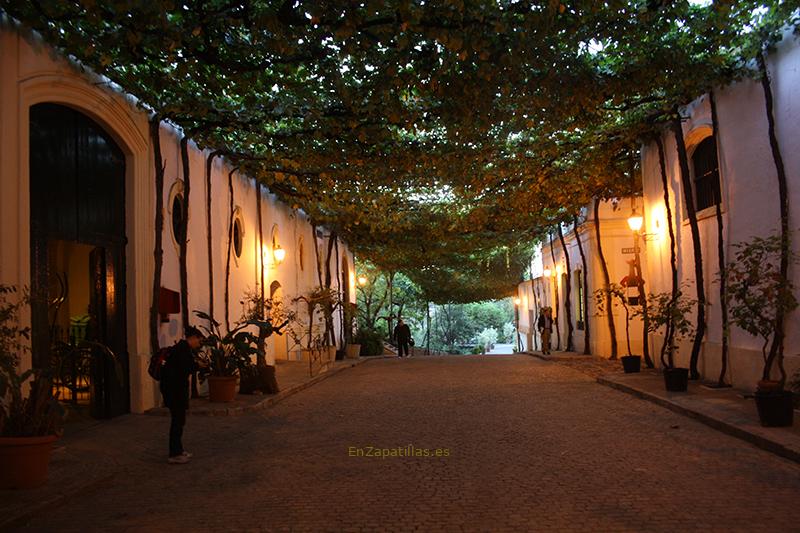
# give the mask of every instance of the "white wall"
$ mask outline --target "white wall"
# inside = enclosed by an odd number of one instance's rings
[[[724,229],[723,238],[725,254],[729,260],[734,252],[732,244],[776,233],[779,228],[779,212],[777,179],[769,145],[764,95],[759,81],[745,80],[715,91],[719,123],[718,148]],[[796,253],[800,248],[796,231],[800,224],[796,207],[800,199],[800,80],[800,48],[795,37],[788,36],[768,59],[775,102],[776,132],[781,149],[789,182],[791,228],[795,231],[792,241]],[[699,363],[700,372],[707,378],[715,380],[719,372],[722,329],[719,305],[719,287],[714,281],[718,275],[717,228],[713,208],[698,214],[701,238],[707,307],[707,331]],[[665,148],[670,200],[676,233],[679,280],[689,285],[688,294],[695,298],[692,241],[684,206],[674,135],[666,131],[662,136]],[[737,388],[752,389],[760,377],[762,365],[759,341],[734,326],[731,330],[730,370],[728,378]],[[657,147],[653,142],[642,147],[643,176],[647,231],[666,231],[666,218]],[[683,126],[684,137],[690,156],[694,147],[712,131],[708,94],[687,105],[683,112],[688,117]],[[670,287],[669,246],[666,236],[651,251],[648,272],[656,291],[668,291]],[[800,332],[798,315],[796,311],[787,317],[786,368],[790,373],[800,366]],[[682,347],[678,360],[681,365],[688,366],[689,345]],[[800,282],[798,270],[796,265],[789,270],[795,286]]]
[[[534,323],[531,329],[526,320],[524,324],[526,333],[531,332],[537,336],[535,324],[541,306],[555,307],[554,298],[557,291],[559,300],[557,321],[561,338],[560,349],[565,349],[567,328],[565,307],[566,287],[561,276],[566,270],[566,258],[559,237],[555,234],[553,241],[545,241],[536,253],[541,258],[542,270],[533,280],[520,284],[518,291],[522,303],[520,317],[527,315],[527,310],[534,310]],[[585,317],[590,331],[590,350],[595,355],[606,357],[611,356],[611,339],[605,313],[599,314],[596,308],[593,291],[605,285],[596,244],[593,208],[588,208],[588,220],[579,226],[577,233],[580,237],[587,263],[587,284],[586,289],[589,299]],[[628,261],[633,260],[634,255],[623,252],[623,248],[633,248],[633,236],[627,224],[627,219],[631,212],[631,199],[627,198],[614,202],[601,202],[599,212],[602,245],[611,281],[618,284],[629,272]],[[583,268],[576,238],[576,230],[571,226],[563,226],[564,239],[572,273],[569,279],[572,284],[571,289],[573,336],[573,349],[578,352],[583,352],[586,331],[577,329],[578,308],[578,285],[576,271]],[[614,320],[618,345],[618,356],[626,355],[625,318],[622,307],[616,307],[611,310]],[[632,318],[630,324],[631,346],[633,354],[642,355],[642,323],[638,318]],[[648,244],[643,239],[640,243],[642,265],[647,264]],[[541,347],[540,339],[522,337],[527,347]],[[550,269],[551,277],[546,279],[543,275],[544,269]],[[557,339],[554,331],[551,346],[555,349]],[[641,198],[637,200],[641,213]],[[631,296],[637,292],[631,288]],[[648,280],[645,276],[646,289]]]
[[[146,114],[136,107],[133,99],[94,82],[101,80],[74,67],[32,36],[22,35],[8,26],[0,28],[0,226],[0,248],[4,257],[0,265],[0,282],[25,286],[30,284],[30,228],[28,154],[28,108],[40,102],[53,102],[75,108],[95,120],[116,140],[126,155],[126,229],[128,240],[126,252],[128,343],[130,367],[131,411],[140,412],[156,405],[159,399],[155,383],[145,374],[150,355],[148,318],[151,301],[153,273],[155,183],[153,153]],[[306,293],[318,284],[311,226],[305,214],[282,203],[266,191],[259,197],[253,180],[236,172],[233,176],[234,206],[240,209],[245,231],[241,258],[231,257],[230,284],[230,320],[232,324],[243,314],[241,302],[246,291],[259,289],[261,250],[265,250],[266,294],[273,280],[281,283],[286,304],[299,294]],[[207,258],[205,154],[190,143],[190,176],[191,180],[187,260],[189,310],[209,310],[209,275]],[[215,302],[214,315],[224,325],[225,287],[229,209],[228,174],[232,168],[223,159],[215,158],[212,170],[212,244]],[[172,234],[170,192],[176,180],[184,179],[179,150],[180,133],[162,123],[161,128],[161,147],[165,170],[163,195],[164,213],[162,286],[180,292],[178,249]],[[180,315],[171,315],[169,322],[159,326],[159,342],[163,345],[174,343],[183,330]],[[346,243],[339,242],[339,273],[333,270],[333,286],[339,288],[342,260],[347,259],[352,273],[354,261]],[[287,251],[282,264],[274,264],[270,233],[277,227],[277,243]],[[257,207],[261,203],[264,243],[258,239]],[[304,267],[301,271],[298,242],[302,236],[304,244]],[[354,279],[349,274],[346,283],[351,283],[350,300],[355,303]],[[325,254],[326,238],[320,239],[320,254]],[[337,312],[336,339],[341,332]],[[337,262],[333,256],[330,267],[335,270]]]

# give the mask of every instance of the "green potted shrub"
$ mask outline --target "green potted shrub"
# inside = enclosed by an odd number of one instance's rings
[[[354,332],[356,328],[355,324],[357,316],[357,305],[352,303],[346,303],[344,308],[345,312],[345,316],[346,326],[345,330],[350,332],[350,336],[346,340],[347,344],[345,350],[347,359],[356,359],[360,356],[361,346],[360,344],[356,342]]]
[[[768,347],[776,332],[776,317],[779,311],[785,316],[796,308],[798,304],[791,281],[782,279],[779,268],[782,248],[780,235],[775,235],[765,238],[757,237],[745,242],[734,244],[735,252],[733,258],[726,267],[726,278],[729,315],[733,324],[749,334],[762,340],[762,352],[763,366],[762,379],[758,382],[755,398],[760,421],[763,426],[780,427],[791,426],[793,422],[792,392],[784,389],[786,378],[783,368],[783,346],[768,351]],[[773,379],[773,370],[776,366],[781,374],[778,380]],[[790,261],[794,262],[794,257],[790,255]]]
[[[62,431],[63,411],[53,392],[52,383],[47,371],[30,369],[20,372],[20,357],[28,348],[30,329],[19,324],[19,311],[29,303],[27,293],[18,298],[18,288],[10,285],[0,285],[0,489],[25,489],[38,487],[46,482],[49,462],[53,444]],[[30,379],[30,387],[26,396],[25,385]]]
[[[383,336],[380,332],[366,328],[360,328],[355,336],[355,341],[361,346],[360,355],[361,356],[365,357],[382,355],[384,350],[383,341]]]
[[[614,283],[610,283],[607,289],[603,288],[597,289],[594,293],[596,308],[599,313],[606,313],[606,295],[610,294],[613,307],[622,307],[625,314],[625,325],[627,356],[620,357],[625,373],[636,373],[641,371],[641,356],[632,354],[630,339],[630,322],[631,314],[627,298],[624,287]]]
[[[239,323],[223,336],[220,330],[220,324],[205,313],[200,311],[195,311],[195,315],[209,322],[210,327],[199,326],[206,334],[204,348],[201,352],[200,357],[202,363],[199,374],[201,381],[208,380],[209,388],[209,401],[214,402],[230,402],[235,400],[237,379],[243,371],[247,372],[252,365],[252,357],[258,353],[258,337],[245,329],[251,326],[267,328],[272,326],[264,321],[248,320]]]
[[[659,333],[663,330],[664,341],[661,352],[661,359],[666,390],[672,392],[685,392],[688,388],[689,368],[675,367],[675,354],[680,342],[694,335],[694,325],[688,318],[697,301],[683,295],[683,291],[678,291],[675,297],[669,292],[648,295],[647,299],[648,325],[648,333]],[[638,315],[643,311],[637,311]]]

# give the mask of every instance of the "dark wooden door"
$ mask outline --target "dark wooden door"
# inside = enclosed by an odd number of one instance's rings
[[[50,365],[52,344],[49,311],[55,298],[50,289],[52,276],[48,245],[55,241],[73,242],[95,247],[89,255],[88,271],[76,275],[89,276],[90,298],[91,336],[87,339],[103,345],[109,350],[96,349],[92,355],[92,414],[101,418],[115,416],[129,411],[128,367],[125,307],[125,161],[123,152],[103,128],[88,117],[68,107],[52,104],[40,104],[30,108],[30,177],[31,247],[32,341],[34,364],[40,368]]]

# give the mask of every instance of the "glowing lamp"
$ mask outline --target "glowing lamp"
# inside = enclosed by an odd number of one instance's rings
[[[545,268],[543,271],[544,278],[545,277],[551,277],[552,273],[552,270],[549,268]]]
[[[284,260],[286,255],[286,251],[279,246],[281,245],[276,245],[273,251],[273,255],[276,262],[276,263],[280,263]]]
[[[364,285],[365,287],[368,282],[368,280],[366,276],[362,275],[358,277],[358,284],[363,287]]]
[[[627,220],[628,224],[630,228],[633,232],[638,233],[641,229],[643,225],[643,217],[637,213],[636,209],[634,208],[631,215]]]
[[[517,307],[518,306],[521,304],[521,299],[517,297],[517,298],[514,299],[514,303]]]

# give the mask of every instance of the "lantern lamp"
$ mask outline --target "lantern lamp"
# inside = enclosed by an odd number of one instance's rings
[[[282,249],[280,245],[276,245],[274,249],[273,250],[273,255],[276,263],[280,263],[284,260],[286,255],[286,250]]]
[[[633,232],[638,233],[641,229],[643,225],[643,217],[637,213],[636,208],[634,208],[631,215],[627,220],[628,224],[630,228]]]

